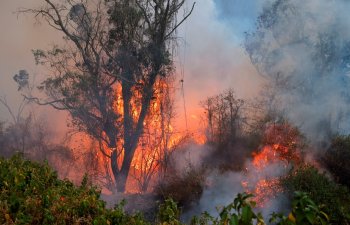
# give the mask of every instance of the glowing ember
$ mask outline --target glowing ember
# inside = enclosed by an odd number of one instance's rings
[[[254,191],[255,197],[256,195],[255,200],[258,204],[258,206],[263,207],[266,203],[267,202],[276,196],[276,194],[281,192],[282,190],[280,186],[279,179],[277,178],[272,178],[270,179],[265,179],[259,180]]]

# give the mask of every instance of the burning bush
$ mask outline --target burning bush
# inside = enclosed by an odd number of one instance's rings
[[[200,103],[201,104],[205,114],[206,134],[206,143],[211,146],[213,150],[207,157],[204,162],[209,168],[218,169],[223,172],[231,170],[239,171],[243,169],[245,158],[249,157],[249,153],[245,138],[244,131],[245,116],[243,110],[245,104],[244,100],[237,97],[233,89],[229,89],[217,95],[209,97]]]
[[[254,194],[258,205],[262,207],[279,193],[281,193],[282,189],[279,178],[285,176],[292,167],[301,165],[303,158],[304,139],[297,127],[294,127],[287,122],[282,122],[280,123],[269,123],[265,125],[265,130],[263,133],[261,146],[258,151],[253,152],[251,165],[249,164],[246,169],[246,179],[241,182],[246,191]]]
[[[302,160],[302,151],[305,146],[305,141],[303,136],[297,127],[292,126],[291,124],[285,121],[281,123],[275,123],[267,124],[263,138],[262,143],[264,147],[269,146],[274,150],[274,154],[275,158],[285,162],[286,163],[300,164]]]
[[[348,189],[331,181],[325,174],[321,174],[315,167],[308,165],[304,165],[295,170],[290,172],[287,176],[281,179],[281,183],[282,183],[287,192],[292,193],[295,191],[302,191],[308,193],[310,197],[314,200],[317,205],[322,205],[325,207],[324,210],[330,217],[331,224],[350,224],[350,194]]]

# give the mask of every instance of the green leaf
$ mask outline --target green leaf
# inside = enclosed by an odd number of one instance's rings
[[[248,206],[244,206],[242,209],[242,221],[245,222],[249,222],[253,219],[252,218],[253,213],[250,207]]]
[[[237,215],[235,214],[234,213],[231,217],[230,221],[230,225],[239,225],[239,219]]]
[[[305,216],[309,223],[312,224],[313,224],[315,219],[315,215],[312,213],[306,213]]]

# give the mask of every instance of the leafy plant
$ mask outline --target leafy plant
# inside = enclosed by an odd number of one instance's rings
[[[302,192],[295,192],[295,196],[292,202],[292,211],[287,217],[282,214],[273,213],[271,218],[268,222],[277,222],[276,225],[324,225],[328,224],[329,218],[327,214],[320,210],[318,206],[312,201],[306,193]]]
[[[325,206],[324,210],[329,216],[330,224],[349,224],[350,222],[349,211],[350,213],[350,195],[349,190],[345,187],[338,184],[330,180],[326,175],[319,172],[315,167],[308,165],[304,165],[295,170],[290,172],[287,176],[281,179],[281,182],[284,187],[290,194],[296,192],[294,191],[299,191],[307,193],[316,205],[321,205]]]
[[[205,211],[200,218],[194,217],[191,222],[191,225],[205,225],[209,224],[218,225],[265,225],[264,219],[260,213],[255,213],[253,210],[257,203],[249,199],[254,196],[251,194],[244,193],[242,194],[238,194],[232,203],[222,208],[217,218],[215,218]],[[281,213],[273,213],[269,221],[271,223],[278,225],[324,225],[328,224],[329,219],[327,214],[320,209],[310,198],[305,192],[295,192],[295,194],[292,203],[292,211],[287,217]]]
[[[180,211],[178,207],[176,202],[175,202],[171,199],[166,199],[164,203],[159,206],[159,209],[157,218],[159,223],[165,225],[180,225],[181,223],[179,217],[180,219]]]
[[[219,217],[215,218],[211,216],[206,212],[203,214],[201,218],[194,218],[190,224],[198,224],[205,225],[203,224],[226,225],[264,225],[265,223],[261,214],[259,213],[256,214],[253,210],[257,203],[249,199],[254,195],[245,193],[241,193],[237,195],[237,196],[231,204],[222,208],[219,214]]]
[[[107,209],[104,202],[100,199],[100,192],[96,187],[90,186],[86,176],[77,188],[74,184],[67,180],[59,180],[56,173],[46,163],[45,165],[24,160],[21,156],[17,155],[7,160],[0,158],[0,224],[97,224],[101,225],[108,224],[148,224],[139,214],[133,215],[129,215],[125,214],[122,208],[123,204],[118,204],[114,210]]]

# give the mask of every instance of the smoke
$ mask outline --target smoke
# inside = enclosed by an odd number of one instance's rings
[[[221,21],[221,26],[228,27],[231,40],[243,40],[243,31],[248,31],[245,47],[251,61],[260,74],[267,79],[274,91],[279,110],[284,115],[281,115],[300,128],[314,146],[318,147],[322,144],[327,144],[333,134],[348,134],[350,130],[350,86],[350,22],[349,18],[350,2],[341,0],[312,0],[308,1],[296,0],[252,1],[239,1],[217,0],[214,7],[221,16],[216,16],[217,21]],[[207,180],[207,185],[199,202],[195,209],[184,216],[185,220],[191,215],[206,211],[213,215],[218,215],[215,206],[223,206],[231,203],[236,194],[245,190],[241,184],[246,181],[253,187],[257,185],[257,181],[262,178],[273,178],[285,175],[288,169],[278,164],[271,164],[262,171],[257,171],[251,167],[251,163],[246,161],[247,172],[233,172],[222,174],[213,171]],[[264,206],[263,213],[267,219],[272,211],[278,212],[289,207],[288,198],[281,193]],[[254,80],[254,75],[248,79]],[[232,57],[231,62],[236,58]]]
[[[253,30],[256,19],[262,11],[263,5],[269,1],[255,0],[215,0],[216,8],[218,12],[218,16],[219,20],[226,24],[227,26],[231,27],[233,32],[239,37],[243,39],[244,37],[244,33]]]
[[[246,170],[239,172],[227,172],[223,173],[218,171],[213,171],[206,177],[206,186],[198,203],[190,210],[184,213],[182,219],[188,222],[195,215],[200,216],[201,213],[208,212],[211,216],[218,217],[221,208],[232,203],[237,194],[249,191],[253,191],[259,184],[263,180],[270,181],[279,177],[286,175],[290,168],[286,167],[282,162],[278,162],[267,165],[264,169],[259,169],[253,166],[251,160],[246,160]],[[271,192],[271,194],[262,193],[263,198],[262,207],[259,207],[254,211],[261,212],[264,218],[266,219],[270,218],[273,212],[286,213],[290,207],[290,202],[288,197],[282,192],[268,187],[265,191]],[[279,188],[277,185],[275,188]]]
[[[172,155],[173,164],[178,172],[186,173],[192,170],[199,171],[204,168],[204,174],[205,178],[203,186],[203,192],[198,202],[193,202],[190,209],[186,210],[182,215],[181,219],[187,223],[195,216],[200,216],[202,212],[207,212],[214,217],[218,217],[221,209],[233,202],[237,194],[245,192],[254,193],[257,198],[253,199],[259,203],[259,207],[254,210],[257,212],[261,212],[264,218],[268,220],[273,212],[286,213],[290,210],[290,199],[284,192],[279,182],[279,178],[287,175],[291,168],[291,164],[286,164],[286,162],[276,158],[268,159],[273,161],[266,162],[262,160],[262,164],[258,166],[252,162],[252,159],[244,159],[244,169],[240,171],[227,170],[223,172],[218,165],[210,165],[213,163],[208,160],[214,161],[217,160],[217,152],[212,146],[204,145],[197,145],[194,144],[186,146],[183,150],[177,152],[175,151]],[[238,152],[236,153],[244,155],[244,149],[231,149]],[[232,164],[239,163],[232,160]]]
[[[316,146],[326,143],[332,135],[337,133],[346,134],[350,132],[350,95],[349,91],[350,77],[350,37],[349,33],[350,23],[349,17],[350,3],[342,0],[329,1],[325,0],[312,0],[308,1],[296,0],[252,1],[240,1],[216,0],[215,7],[220,16],[216,17],[229,31],[236,41],[243,40],[243,31],[248,31],[245,47],[251,61],[260,74],[267,79],[273,89],[278,106],[284,117],[300,128],[306,135],[309,141]],[[206,210],[213,215],[218,215],[215,206],[223,206],[231,203],[236,194],[245,190],[242,186],[242,182],[248,182],[250,187],[256,186],[258,181],[264,178],[275,178],[285,175],[289,169],[277,164],[271,164],[262,171],[258,171],[253,168],[249,159],[246,163],[247,171],[243,172],[231,172],[223,174],[213,171],[207,180],[208,184],[196,208],[185,215],[185,219]],[[269,201],[262,210],[267,219],[271,212],[278,212],[289,207],[288,197],[280,193]],[[249,79],[254,80],[253,75]],[[236,58],[232,57],[231,62]]]
[[[233,27],[222,18],[223,14],[216,4],[215,0],[202,0],[197,2],[193,13],[183,25],[178,32],[180,48],[178,53],[177,66],[179,78],[182,78],[181,70],[184,69],[184,86],[185,96],[188,118],[188,128],[198,127],[200,120],[199,115],[203,115],[203,111],[198,103],[207,97],[218,94],[227,89],[233,88],[239,98],[251,98],[257,95],[264,79],[259,75],[251,62],[242,45],[242,38],[244,28],[239,30]],[[184,121],[183,104],[182,94],[177,98],[178,108],[177,112],[182,121]],[[192,2],[188,1],[188,8]]]
[[[350,99],[349,87],[350,77],[350,21],[349,16],[350,2],[343,0],[202,0],[197,2],[194,12],[179,31],[180,41],[179,59],[177,63],[178,73],[184,68],[184,88],[190,129],[199,125],[198,114],[202,113],[198,102],[231,87],[235,90],[239,98],[247,98],[256,96],[265,78],[275,87],[275,92],[278,97],[279,106],[287,118],[301,129],[314,144],[327,140],[330,134],[338,133],[348,133],[350,129],[350,110],[348,106]],[[32,0],[23,1],[14,0],[3,2],[0,8],[0,24],[10,29],[0,36],[1,51],[0,56],[0,95],[6,94],[14,107],[21,99],[12,76],[22,68],[28,69],[30,76],[36,70],[30,49],[47,49],[51,41],[57,43],[61,35],[44,26],[32,26],[36,22],[30,18],[20,16],[18,20],[13,12],[19,7],[33,8],[39,2]],[[247,179],[254,186],[258,175],[250,168],[247,173],[228,173],[221,175],[217,172],[212,172],[208,178],[208,184],[199,203],[198,211],[206,210],[214,214],[216,205],[225,205],[231,202],[237,193],[244,190],[241,183]],[[210,151],[194,146],[178,161],[192,164],[197,166]],[[265,207],[273,211],[280,211],[278,207],[286,201],[283,195],[273,200],[272,207]],[[46,111],[51,123],[57,122],[57,128],[64,124],[66,114],[52,120],[52,111]],[[278,172],[275,176],[283,174],[284,170],[277,165],[271,165],[263,176],[268,175],[271,171]],[[255,29],[257,19],[263,12],[270,20]],[[184,122],[184,117],[181,104],[178,108],[178,118]],[[244,47],[242,47],[246,30],[250,33]],[[246,167],[251,168],[248,161]],[[187,165],[181,165],[182,169]]]
[[[203,212],[207,212],[211,215],[216,217],[218,214],[217,207],[227,206],[228,204],[232,203],[234,199],[238,193],[242,193],[244,190],[240,183],[244,180],[244,175],[240,173],[233,173],[221,174],[215,171],[210,174],[207,178],[206,182],[207,186],[204,190],[200,200],[196,206],[191,210],[187,212],[183,216],[183,220],[187,221],[195,215],[199,215]]]
[[[0,26],[7,29],[0,37],[0,46],[1,50],[0,55],[0,98],[6,96],[7,103],[15,114],[23,99],[23,97],[18,90],[18,84],[13,80],[15,75],[21,70],[27,70],[30,79],[22,81],[28,82],[30,86],[38,84],[44,74],[39,73],[38,69],[35,65],[34,58],[31,52],[32,49],[48,49],[52,43],[63,43],[62,35],[57,32],[44,23],[38,24],[32,15],[17,14],[16,12],[21,8],[33,8],[41,6],[42,2],[34,0],[23,1],[19,0],[2,1],[0,9]],[[58,112],[49,107],[40,107],[32,105],[26,108],[22,116],[27,116],[30,112],[39,117],[43,117],[47,119],[47,124],[54,129],[57,139],[61,139],[67,130],[66,124],[67,114]],[[0,121],[4,121],[10,123],[12,122],[11,116],[4,106],[0,104]]]
[[[174,161],[176,171],[185,171],[189,169],[193,169],[197,170],[202,168],[205,158],[206,158],[210,155],[213,150],[211,146],[205,145],[200,145],[193,143],[188,143],[190,144],[186,145],[184,149],[180,149],[172,153],[172,158]]]
[[[343,134],[349,133],[349,72],[349,43],[350,39],[349,32],[349,16],[350,2],[342,0],[331,1],[323,0],[300,1],[282,0],[256,1],[250,0],[246,1],[240,0],[229,1],[225,0],[216,0],[215,5],[220,15],[219,20],[229,28],[232,34],[239,33],[238,37],[244,38],[243,32],[248,32],[245,47],[254,65],[275,89],[275,95],[277,96],[279,111],[283,112],[284,116],[301,129],[307,136],[312,144],[319,146],[320,143],[326,144],[331,136],[338,133]]]
[[[302,1],[278,0],[265,7],[258,23],[256,30],[247,36],[246,49],[250,56],[253,63],[258,69],[260,73],[269,79],[275,89],[275,93],[281,103],[280,108],[288,119],[302,130],[313,144],[326,143],[331,136],[338,133],[347,134],[350,130],[349,121],[350,109],[348,105],[350,100],[349,85],[350,59],[349,55],[350,43],[350,35],[349,31],[350,25],[348,11],[350,7],[349,2],[340,0],[332,1],[320,0]]]

